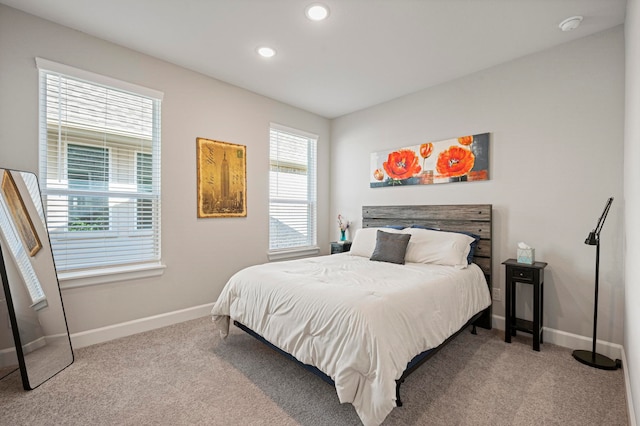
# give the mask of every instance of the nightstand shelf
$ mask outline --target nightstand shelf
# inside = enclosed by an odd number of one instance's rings
[[[511,325],[515,330],[520,331],[526,332],[532,334],[534,329],[534,325],[533,321],[521,319],[519,318],[515,318],[515,323]]]

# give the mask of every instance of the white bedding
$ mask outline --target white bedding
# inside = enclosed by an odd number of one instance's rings
[[[462,270],[450,266],[410,263],[403,265],[371,261],[367,258],[344,253],[335,255],[253,266],[236,273],[227,283],[212,310],[214,322],[224,337],[228,334],[230,318],[239,321],[303,363],[315,366],[333,379],[340,402],[352,404],[363,423],[367,425],[380,425],[396,404],[396,381],[414,356],[437,346],[458,330],[475,314],[490,305],[490,296],[482,270],[475,263]]]

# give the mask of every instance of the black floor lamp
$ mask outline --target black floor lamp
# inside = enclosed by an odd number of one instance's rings
[[[583,350],[574,350],[572,354],[575,359],[584,364],[597,368],[607,370],[615,370],[621,366],[621,360],[613,360],[603,355],[596,353],[597,314],[598,310],[599,263],[600,241],[600,233],[614,197],[608,199],[603,212],[599,219],[595,229],[590,232],[584,244],[596,245],[595,281],[594,315],[593,328],[593,342],[591,351]]]

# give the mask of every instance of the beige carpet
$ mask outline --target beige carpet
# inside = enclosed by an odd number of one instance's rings
[[[18,372],[12,373],[0,382],[0,425],[356,425],[361,424],[350,404],[340,405],[334,389],[317,377],[235,328],[225,342],[219,338],[208,318],[204,318],[78,350],[75,363],[33,391],[23,392]],[[570,350],[545,343],[540,352],[531,351],[530,337],[516,338],[512,344],[504,344],[502,332],[479,329],[476,337],[465,331],[406,380],[401,389],[404,406],[393,410],[383,425],[627,425],[623,371],[602,371],[585,366],[572,359]]]

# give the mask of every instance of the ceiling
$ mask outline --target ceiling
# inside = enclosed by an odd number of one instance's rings
[[[328,118],[333,118],[362,109],[538,51],[617,26],[624,22],[626,0],[318,0],[330,8],[329,18],[321,22],[310,21],[304,15],[305,8],[316,0],[0,0],[4,4],[100,38],[167,61]],[[581,26],[573,31],[563,32],[557,27],[560,22],[573,15],[585,16]],[[255,48],[266,44],[276,49],[277,55],[269,59],[257,56]]]

